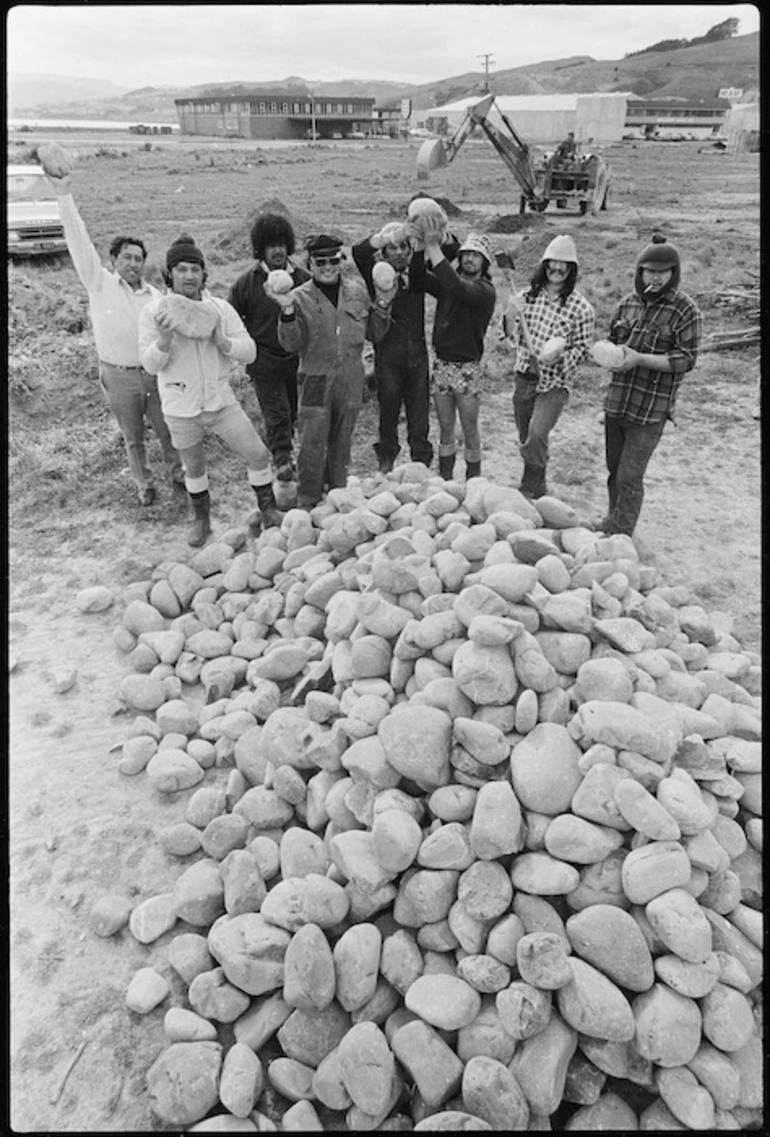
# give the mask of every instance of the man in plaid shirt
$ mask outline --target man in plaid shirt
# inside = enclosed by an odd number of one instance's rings
[[[536,498],[546,495],[546,470],[548,455],[548,437],[566,405],[578,367],[586,356],[594,336],[595,319],[593,306],[575,286],[578,274],[578,258],[574,240],[569,235],[559,235],[552,240],[545,250],[528,288],[512,297],[503,320],[504,333],[511,339],[516,352],[513,403],[514,414],[524,466],[520,489],[527,497]]]
[[[669,418],[673,421],[673,409],[682,378],[696,363],[702,332],[702,316],[692,299],[679,289],[681,271],[679,251],[658,234],[638,257],[633,291],[620,302],[611,320],[609,340],[624,347],[625,358],[620,366],[614,370],[605,400],[605,453],[608,472],[609,511],[596,527],[606,533],[633,534],[642,506],[644,473]]]

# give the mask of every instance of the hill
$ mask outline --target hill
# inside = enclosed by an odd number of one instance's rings
[[[759,92],[759,32],[720,41],[662,52],[649,52],[618,60],[598,61],[589,56],[573,56],[495,72],[489,76],[489,90],[498,95],[524,95],[627,91],[643,97],[674,97],[697,101],[715,98],[722,87],[742,88],[746,92]],[[40,84],[19,84],[9,75],[9,113],[61,117],[141,118],[146,121],[176,121],[175,99],[235,91],[245,93],[252,89],[312,91],[315,95],[372,96],[378,105],[411,97],[414,109],[428,109],[484,90],[485,76],[480,72],[470,72],[421,85],[407,85],[381,80],[313,81],[294,75],[278,82],[260,83],[258,79],[181,87],[147,87],[126,91],[106,83],[113,90],[95,95],[84,86],[69,101],[41,96],[52,89],[52,77],[40,76]],[[66,84],[99,82],[92,80],[67,80]],[[25,91],[30,102],[20,101]]]
[[[7,108],[10,115],[20,115],[24,108],[36,105],[45,105],[55,108],[74,102],[120,98],[128,92],[129,88],[115,84],[109,81],[68,76],[58,76],[9,72],[7,78]]]
[[[492,73],[489,79],[489,90],[498,95],[524,95],[626,91],[645,97],[677,97],[695,101],[715,98],[722,87],[734,87],[759,92],[759,32],[717,42],[676,49],[668,52],[649,52],[619,60],[599,61],[585,55],[548,61]],[[413,89],[409,94],[418,110],[441,105],[483,89],[484,77],[481,73],[469,73]]]

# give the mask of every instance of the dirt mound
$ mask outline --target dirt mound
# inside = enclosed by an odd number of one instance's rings
[[[220,264],[251,258],[252,254],[250,235],[254,223],[259,215],[267,212],[276,213],[287,217],[293,227],[298,250],[309,234],[324,230],[322,223],[292,210],[277,198],[270,198],[263,202],[236,225],[225,231],[212,242],[213,252],[208,256],[211,263]]]
[[[69,275],[56,271],[43,275],[39,272],[30,271],[10,265],[8,277],[9,327],[11,341],[33,334],[37,335],[42,328],[55,329],[74,334],[84,331],[88,325],[88,309],[87,296],[81,288],[70,287]]]
[[[515,233],[543,225],[543,219],[528,213],[522,214],[498,215],[490,220],[487,227],[490,232],[499,233]]]
[[[69,413],[82,414],[84,397],[92,393],[95,362],[89,327],[87,296],[80,287],[75,287],[73,270],[29,270],[10,265],[8,277],[8,389],[11,414],[15,417],[20,412],[27,416],[46,414],[64,419]]]

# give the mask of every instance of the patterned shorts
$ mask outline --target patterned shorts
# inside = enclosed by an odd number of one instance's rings
[[[480,361],[462,362],[448,362],[439,360],[434,356],[432,360],[432,376],[431,383],[434,393],[451,393],[464,396],[481,397],[483,377],[483,368]]]

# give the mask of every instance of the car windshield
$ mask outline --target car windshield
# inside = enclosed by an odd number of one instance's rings
[[[53,195],[44,174],[37,175],[30,173],[26,174],[9,174],[7,181],[9,202],[35,202],[50,199]]]

